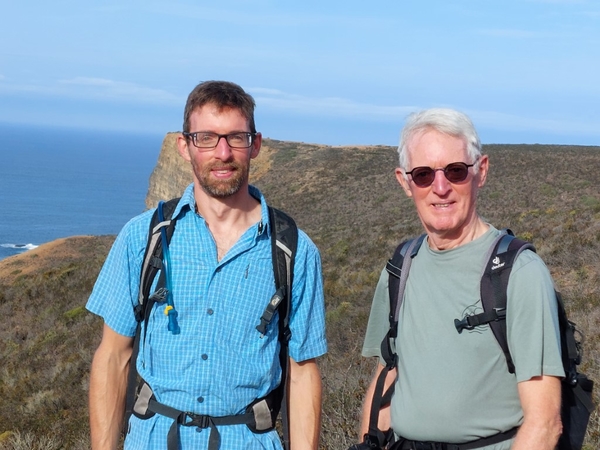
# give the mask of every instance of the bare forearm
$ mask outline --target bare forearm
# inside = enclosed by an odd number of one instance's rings
[[[291,450],[314,450],[318,449],[321,419],[322,386],[320,372],[314,360],[307,361],[299,364],[290,360],[289,410],[290,420],[290,442]]]
[[[552,420],[550,420],[545,423],[541,422],[536,422],[535,424],[524,422],[518,432],[511,450],[554,450],[558,441],[562,428],[559,416]]]
[[[525,419],[518,432],[512,447],[513,450],[554,450],[562,430],[562,426],[560,418],[560,379],[553,377],[537,377],[531,380],[519,383],[518,388]]]
[[[359,434],[359,441],[362,441],[363,437],[369,430],[370,415],[373,397],[377,380],[384,366],[380,364],[378,364],[371,383],[365,394],[365,398],[363,406]],[[390,409],[388,405],[387,407],[381,409],[379,413],[378,424],[378,428],[383,431],[388,430],[391,426]],[[392,370],[387,375],[384,387],[384,393],[388,388],[395,380],[396,376],[396,370]]]
[[[109,346],[101,344],[94,356],[90,375],[89,404],[91,444],[93,450],[115,450],[118,444],[123,423],[124,409],[129,361],[131,354],[131,350],[127,349],[123,352],[112,352]]]

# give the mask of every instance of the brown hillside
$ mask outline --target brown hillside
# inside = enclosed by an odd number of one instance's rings
[[[395,181],[393,172],[397,157],[394,148],[382,146],[366,147],[333,147],[267,140],[259,165],[264,168],[253,173],[253,181],[265,194],[271,204],[290,213],[321,249],[327,308],[327,331],[331,352],[320,362],[324,378],[323,449],[345,449],[354,441],[361,401],[374,364],[360,357],[360,348],[373,291],[381,269],[398,241],[422,232],[413,207]],[[0,431],[16,430],[41,436],[58,436],[67,448],[85,448],[87,370],[93,349],[99,338],[100,322],[82,309],[112,238],[68,238],[54,247],[46,246],[0,262],[0,310],[4,318],[0,336],[4,345],[0,352]],[[600,147],[492,145],[484,148],[491,161],[491,173],[480,197],[480,213],[496,227],[510,227],[521,237],[532,240],[545,260],[565,298],[572,319],[581,327],[587,337],[583,369],[595,379],[600,381],[600,170]],[[151,184],[147,205],[180,194],[189,177],[184,166],[161,168],[159,163],[154,175],[157,185]],[[588,433],[588,450],[600,448],[600,422],[595,414]]]

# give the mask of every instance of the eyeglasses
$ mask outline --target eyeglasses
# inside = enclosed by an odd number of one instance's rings
[[[248,148],[252,143],[256,133],[244,132],[239,132],[227,134],[219,134],[211,132],[182,132],[184,137],[191,140],[194,146],[201,149],[212,149],[217,146],[221,138],[225,138],[228,145],[232,148]]]
[[[438,171],[443,171],[446,178],[452,183],[458,183],[464,181],[468,175],[468,169],[476,164],[468,164],[461,162],[456,162],[448,164],[445,168],[434,169],[427,166],[417,167],[405,174],[411,175],[413,182],[419,187],[427,187],[431,185],[435,178],[435,173]]]

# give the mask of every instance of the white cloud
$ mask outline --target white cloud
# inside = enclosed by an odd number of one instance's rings
[[[0,83],[0,92],[6,94],[33,94],[84,100],[111,101],[148,104],[181,105],[185,100],[181,97],[164,90],[143,86],[138,84],[101,78],[75,77],[75,78],[41,82],[32,82],[23,84],[9,83]]]
[[[369,103],[363,103],[348,99],[336,97],[311,97],[287,93],[279,90],[266,88],[249,88],[248,91],[254,96],[258,106],[277,111],[283,111],[308,116],[344,118],[358,118],[365,121],[392,122],[401,126],[408,114],[429,107],[449,107],[463,111],[471,117],[478,129],[483,128],[510,131],[521,131],[545,133],[554,135],[559,134],[578,134],[590,136],[597,136],[600,128],[600,117],[591,117],[584,121],[580,120],[566,120],[553,118],[535,117],[496,111],[474,109],[468,110],[459,105],[432,104],[428,105],[381,105]]]
[[[59,80],[57,84],[71,87],[75,86],[79,96],[97,99],[105,99],[122,100],[146,103],[173,104],[181,104],[182,99],[178,96],[164,90],[146,87],[134,83],[124,82],[101,78],[77,77],[71,79]]]
[[[571,134],[592,135],[597,136],[600,128],[600,118],[592,118],[586,121],[562,120],[550,118],[528,117],[515,114],[493,111],[474,111],[465,111],[473,120],[477,128],[489,128],[501,130],[516,131],[532,131],[554,135],[559,134]]]
[[[275,110],[286,111],[313,116],[361,117],[366,120],[389,121],[398,122],[403,120],[409,113],[419,108],[415,106],[400,105],[396,106],[380,105],[368,103],[363,103],[341,97],[311,97],[287,93],[279,90],[264,88],[249,88],[248,90],[255,98],[257,105]]]

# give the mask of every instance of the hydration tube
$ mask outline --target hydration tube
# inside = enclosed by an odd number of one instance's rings
[[[168,331],[174,334],[180,334],[180,328],[177,319],[178,314],[174,306],[172,290],[172,281],[170,269],[171,262],[170,259],[170,255],[166,233],[166,228],[164,225],[161,229],[161,237],[163,256],[163,268],[165,275],[167,294],[166,296],[167,300],[167,305],[164,311],[168,318]],[[163,202],[161,201],[158,206],[158,216],[159,222],[164,222],[163,207]]]

